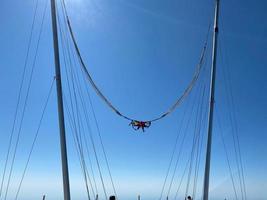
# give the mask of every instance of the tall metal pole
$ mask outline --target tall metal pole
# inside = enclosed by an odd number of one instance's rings
[[[54,49],[55,69],[56,78],[57,92],[58,112],[59,123],[60,135],[61,155],[62,166],[63,182],[64,196],[64,200],[70,200],[70,194],[69,180],[68,165],[67,156],[66,139],[65,134],[64,113],[63,105],[62,90],[61,78],[60,65],[59,54],[58,39],[57,26],[56,9],[56,5],[55,0],[51,0],[51,10],[52,20],[53,40]]]
[[[212,141],[213,121],[214,101],[215,87],[216,69],[217,59],[216,61],[217,53],[217,46],[218,26],[219,5],[219,0],[216,0],[215,11],[214,25],[213,40],[212,60],[211,77],[210,89],[209,106],[208,127],[208,137],[207,144],[206,159],[205,168],[203,196],[203,200],[208,200],[209,198],[209,182],[210,170],[211,150]]]

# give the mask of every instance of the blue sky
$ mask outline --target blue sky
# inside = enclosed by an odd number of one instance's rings
[[[156,0],[152,1],[130,0],[68,0],[67,5],[76,37],[82,54],[95,81],[104,93],[124,114],[140,119],[154,118],[166,110],[184,90],[191,78],[199,58],[209,23],[212,19],[214,2],[212,0],[196,1],[190,0],[168,1]],[[266,2],[262,0],[255,1],[240,0],[236,1],[221,1],[219,44],[222,56],[218,56],[218,68],[216,98],[216,117],[222,121],[223,129],[234,173],[237,178],[229,121],[223,72],[227,64],[231,75],[233,93],[248,195],[248,199],[265,200],[267,195],[266,174],[267,162],[265,156],[267,152],[266,141],[267,124],[266,65],[267,39]],[[160,192],[183,111],[197,93],[197,88],[176,111],[164,119],[153,124],[144,134],[134,131],[128,126],[128,122],[114,114],[94,92],[88,83],[93,103],[118,193],[122,198],[133,199],[139,194],[148,199],[159,198]],[[0,9],[0,51],[1,55],[0,68],[0,127],[1,143],[0,147],[1,175],[11,129],[31,24],[35,1],[27,1],[3,0]],[[55,88],[54,88],[42,125],[38,139],[20,195],[21,199],[41,198],[42,194],[47,194],[49,200],[62,198],[61,173]],[[48,9],[44,24],[35,70],[16,160],[8,199],[12,198],[22,172],[26,159],[54,73],[50,10]],[[229,174],[217,123],[215,123],[211,170],[211,197],[215,199],[232,198],[233,194]],[[69,127],[67,122],[67,133],[72,199],[86,199],[82,176]],[[189,129],[186,141],[187,146],[183,149],[182,164],[178,168],[177,184],[189,154],[193,124]],[[40,0],[37,22],[34,32],[34,45],[36,42],[45,0]],[[102,154],[101,160],[104,176],[108,186],[108,192],[112,192]],[[202,185],[203,162],[200,169],[199,185]],[[93,135],[97,139],[96,129],[92,121]],[[208,69],[200,76],[207,80]],[[32,52],[29,64],[31,67],[33,50]],[[66,79],[62,79],[66,90]],[[97,149],[101,156],[101,148]]]

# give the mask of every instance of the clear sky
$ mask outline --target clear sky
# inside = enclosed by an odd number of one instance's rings
[[[166,110],[179,97],[191,78],[200,55],[209,23],[213,17],[214,0],[176,0],[68,0],[67,4],[73,27],[82,55],[96,83],[106,95],[124,114],[140,119],[154,118]],[[238,180],[232,138],[229,126],[229,110],[226,99],[227,94],[224,89],[225,82],[223,71],[228,63],[232,86],[244,171],[248,199],[261,200],[266,199],[267,193],[267,156],[267,86],[266,82],[267,50],[267,2],[263,0],[251,1],[246,0],[226,1],[221,0],[219,39],[219,48],[222,55],[218,57],[218,63],[216,95],[216,111],[215,118],[220,118],[235,179]],[[100,128],[118,195],[123,199],[135,199],[139,193],[146,199],[158,199],[167,169],[180,121],[187,102],[191,103],[193,97],[197,92],[197,88],[176,111],[162,120],[154,123],[144,134],[140,131],[133,131],[128,122],[114,114],[96,94],[88,84]],[[34,9],[35,1],[2,0],[0,4],[0,111],[0,179],[2,175],[15,109]],[[41,199],[42,194],[47,194],[48,199],[62,199],[62,187],[57,114],[56,94],[54,87],[35,148],[22,187],[19,199]],[[16,159],[8,199],[13,199],[29,150],[54,73],[50,10],[48,5],[31,88]],[[211,173],[211,198],[216,199],[233,198],[233,191],[223,146],[219,134],[218,123],[215,122],[214,138],[212,148]],[[67,137],[72,199],[86,199],[82,175],[68,123],[67,124]],[[176,188],[191,148],[192,125],[189,129],[182,155],[182,159],[175,182]],[[40,0],[32,44],[36,44],[41,22],[41,17],[46,0]],[[97,144],[101,164],[108,189],[108,193],[112,194],[111,186],[99,144]],[[202,158],[198,191],[200,195],[203,173],[203,155]],[[32,64],[34,51],[31,50],[29,68]],[[97,139],[97,132],[92,120],[94,138]],[[96,175],[98,185],[101,192],[100,178]],[[207,79],[208,70],[200,77]],[[66,90],[66,81],[64,77],[63,84]],[[25,98],[26,86],[23,93]],[[95,162],[93,166],[96,173]],[[100,192],[102,199],[104,193]],[[180,195],[185,195],[183,190]],[[29,76],[29,70],[25,73]]]

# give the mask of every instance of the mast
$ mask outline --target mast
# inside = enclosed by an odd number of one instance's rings
[[[212,57],[211,78],[210,88],[209,105],[208,126],[208,138],[207,142],[206,159],[205,168],[204,183],[203,196],[203,200],[208,200],[209,198],[209,182],[210,170],[211,150],[212,141],[213,121],[214,101],[215,87],[216,69],[217,59],[216,61],[217,55],[217,47],[218,27],[219,6],[219,0],[215,0],[215,14],[214,21],[213,42]]]
[[[62,166],[63,182],[64,196],[64,200],[70,200],[70,193],[69,180],[68,163],[67,159],[66,140],[65,133],[64,112],[63,105],[62,90],[61,77],[60,66],[60,62],[58,42],[57,21],[56,14],[56,5],[55,0],[51,0],[51,12],[52,20],[53,40],[54,50],[55,70],[56,77],[57,93],[58,114],[59,123],[60,135],[61,156]]]

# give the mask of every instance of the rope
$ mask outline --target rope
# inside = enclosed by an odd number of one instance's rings
[[[14,120],[13,121],[12,128],[9,140],[8,148],[4,166],[4,169],[1,181],[0,192],[0,199],[1,197],[4,184],[5,177],[8,161],[10,153],[11,145],[12,144],[15,127],[16,122],[18,113],[18,108],[20,103],[22,90],[25,78],[26,69],[27,67],[30,50],[31,45],[32,41],[33,32],[36,19],[38,4],[39,4],[39,0],[37,0],[35,5],[33,19],[31,26],[31,29],[27,47],[26,56],[25,58],[23,70],[22,77],[19,89],[19,93],[15,110]]]
[[[90,140],[91,140],[96,159],[99,172],[102,185],[105,195],[106,199],[108,199],[108,198],[105,185],[104,182],[103,176],[101,171],[99,162],[98,157],[96,153],[96,150],[93,137],[92,135],[92,131],[89,124],[90,124],[89,121],[89,117],[87,111],[86,113],[87,108],[83,97],[81,94],[81,92],[79,92],[79,94],[81,101],[85,117],[89,131]]]
[[[18,189],[16,193],[15,200],[19,199],[18,198],[19,193],[25,176],[30,160],[33,150],[39,134],[39,130],[40,130],[44,115],[50,98],[54,84],[55,80],[54,78],[53,80],[50,87],[45,103],[42,111],[41,118],[40,118],[38,126],[32,143],[27,160],[26,165],[25,165],[23,173],[19,183]]]
[[[195,170],[194,179],[193,188],[192,199],[195,199],[197,187],[197,183],[199,174],[199,170],[201,159],[201,155],[203,147],[204,134],[202,134],[200,144],[199,143],[199,138],[198,141],[197,155],[196,157]],[[203,101],[201,106],[202,110],[200,115],[199,128],[199,135],[201,132],[201,128],[203,125],[203,130],[206,130],[208,124],[206,123],[205,122],[208,113],[208,109],[206,109],[206,112],[202,111],[204,110],[202,109],[208,108],[208,103],[206,104],[206,108],[205,105],[204,100],[205,96],[204,95],[202,101]],[[204,91],[206,87],[207,87],[209,78],[205,79],[206,78],[202,78],[204,79],[203,83],[204,87]],[[206,69],[205,67],[204,70]]]
[[[85,101],[81,100],[83,108],[83,109],[85,116],[87,127],[89,131],[90,135],[90,139],[94,150],[94,154],[96,159],[98,169],[100,176],[101,181],[104,193],[105,193],[106,199],[108,199],[106,191],[106,189],[103,178],[102,173],[101,171],[99,162],[98,157],[97,155],[95,146],[92,135],[91,134],[91,129],[89,123],[89,119],[87,113],[85,112],[86,108],[84,108],[84,102]],[[71,97],[70,99],[72,99]]]
[[[193,160],[195,155],[196,145],[196,144],[199,139],[198,127],[199,123],[198,122],[199,116],[201,112],[201,109],[205,92],[205,87],[203,87],[201,102],[200,100],[197,107],[196,116],[196,121],[194,129],[194,135],[193,140],[191,153],[190,160],[189,172],[188,174],[186,187],[185,198],[187,197],[190,183],[192,170],[193,166]]]
[[[69,121],[72,122],[71,124],[73,136],[76,146],[76,148],[79,158],[81,169],[84,177],[85,186],[87,193],[88,199],[90,199],[90,195],[88,187],[87,174],[87,168],[84,159],[82,147],[81,142],[82,141],[79,137],[78,132],[81,130],[78,130],[76,122],[76,120],[73,103],[72,101],[72,97],[70,96],[71,101],[72,117],[68,108],[68,106],[66,102],[66,107],[67,111],[69,114]],[[89,178],[89,182],[91,185],[90,176]],[[92,189],[93,193],[95,192]],[[69,86],[69,81],[68,84]],[[78,112],[77,109],[76,111]],[[79,121],[78,119],[77,121]]]
[[[203,127],[205,116],[207,116],[208,110],[207,108],[205,113],[204,110],[204,101],[205,95],[204,97],[205,92],[205,88],[206,86],[205,84],[203,91],[203,96],[201,101],[202,101],[200,109],[201,109],[199,117],[198,137],[197,146],[197,151],[195,167],[194,181],[193,186],[193,191],[192,198],[195,199],[196,191],[197,187],[197,183],[199,171],[201,152],[203,144],[203,139],[204,135],[203,133],[200,139],[201,129],[202,125]]]
[[[95,194],[88,171],[84,157],[82,142],[80,124],[79,116],[79,112],[77,104],[77,99],[74,85],[73,80],[73,76],[70,77],[72,77],[71,81],[74,95],[74,98],[76,110],[76,116],[75,118],[74,105],[72,99],[72,95],[70,87],[69,78],[67,70],[66,54],[65,51],[63,39],[66,40],[66,36],[63,32],[62,28],[61,27],[61,22],[57,16],[61,38],[61,43],[63,51],[63,56],[64,60],[63,60],[66,67],[65,68],[67,79],[68,88],[70,96],[72,112],[72,118],[70,113],[69,118],[70,122],[72,119],[72,130],[73,136],[75,143],[76,150],[78,154],[81,168],[83,175],[86,190],[88,199],[90,200],[90,194],[88,186],[88,180],[94,195],[95,197]],[[70,57],[69,48],[67,48],[68,55],[69,65],[72,66],[72,63]],[[77,129],[76,118],[77,117],[78,127]],[[66,43],[67,47],[70,47],[67,45]]]
[[[187,103],[187,107],[184,111],[182,119],[180,126],[180,128],[177,135],[171,158],[168,168],[167,173],[165,177],[163,186],[161,191],[160,200],[162,199],[163,193],[167,180],[171,166],[173,159],[174,155],[177,145],[178,139],[180,135],[179,133],[180,133],[182,128],[182,124],[184,124],[185,115],[187,111],[189,104],[190,103]],[[183,146],[185,139],[186,133],[188,129],[190,122],[192,118],[190,117],[189,118],[186,123],[186,127],[184,133],[184,135],[182,139],[181,145],[178,152],[179,152],[175,165],[173,174],[172,175],[170,184],[168,189],[167,196],[169,196],[170,192],[174,179],[175,175],[178,165],[180,156]],[[191,110],[189,116],[193,116],[192,115],[194,106],[195,106],[197,98],[195,96]],[[204,67],[205,69],[205,64]],[[200,92],[199,90],[198,93]]]
[[[87,140],[86,136],[84,135],[86,134],[83,134],[84,138],[85,144],[87,155],[89,161],[90,169],[92,173],[92,176],[95,188],[96,194],[96,195],[98,194],[98,190],[95,177],[93,168],[92,161],[90,157],[91,157],[89,151]]]
[[[108,160],[106,151],[105,150],[102,138],[100,131],[100,130],[96,116],[93,106],[89,91],[88,90],[88,88],[86,88],[87,90],[86,90],[88,97],[91,108],[93,115],[94,119],[97,129],[98,134],[100,141],[100,142],[104,156],[108,171],[112,186],[114,194],[115,194],[116,198],[117,200],[118,198],[117,193],[115,187],[114,182],[112,177],[110,168]]]
[[[202,117],[201,117],[203,112],[202,112],[204,96],[205,96],[205,81],[204,77],[202,77],[200,85],[198,88],[200,90],[196,93],[199,93],[199,98],[200,98],[199,102],[201,102],[199,106],[198,104],[197,114],[196,117],[195,132],[198,132],[198,134],[200,134],[200,128],[201,122]],[[184,134],[178,156],[177,161],[176,161],[174,170],[169,187],[168,191],[167,196],[169,196],[171,190],[175,175],[178,165],[179,159],[181,152],[181,151],[183,147],[185,138],[185,134]],[[185,130],[185,132],[187,132],[189,127],[190,121],[192,119],[193,109],[197,101],[197,98],[195,97],[191,111],[190,115],[189,115],[190,117],[187,122]],[[199,117],[198,116],[199,108],[201,111]],[[203,87],[202,92],[202,98],[201,95],[201,86]],[[197,130],[197,126],[199,123],[198,131]],[[199,135],[197,142],[199,143]],[[205,65],[203,65],[204,67],[205,70]],[[195,147],[194,143],[193,144]]]
[[[95,112],[93,108],[93,106],[88,89],[86,86],[86,91],[90,104],[92,111],[94,119],[97,129],[97,130],[101,145],[104,156],[108,171],[112,186],[113,190],[114,193],[117,198],[117,193],[115,187],[114,182],[112,177],[110,168],[106,152],[104,146],[101,134],[100,135],[100,130],[96,117]],[[76,74],[76,81],[79,87],[79,93],[83,106],[83,110],[86,110],[84,100],[82,97],[81,90],[80,82],[78,77]],[[64,7],[64,3],[65,2],[61,1],[62,5],[62,9]],[[65,10],[61,11],[64,12],[64,11]],[[67,21],[66,24],[67,26]],[[85,82],[85,79],[84,80]]]
[[[88,80],[96,92],[99,97],[118,115],[123,118],[127,120],[141,122],[143,122],[135,119],[134,119],[123,114],[108,100],[97,86],[95,83],[86,67],[86,66],[83,60],[75,38],[74,35],[71,25],[70,21],[65,4],[64,0],[63,0],[64,8],[67,21],[68,28],[71,36],[72,41],[74,45],[76,53],[79,59],[79,61],[86,76]],[[208,39],[208,34],[202,50],[199,62],[197,65],[195,72],[192,79],[187,87],[184,91],[183,93],[169,109],[161,115],[159,117],[144,121],[145,122],[152,122],[157,121],[165,117],[174,111],[182,102],[188,95],[191,91],[195,84],[199,76],[202,66],[203,59],[206,52],[207,43]],[[210,25],[209,28],[210,30]]]
[[[189,106],[189,103],[187,103],[187,105],[184,111],[182,116],[183,116],[179,126],[180,127],[178,132],[176,133],[178,133],[175,140],[175,144],[173,149],[170,161],[168,166],[166,175],[164,181],[160,196],[159,200],[163,199],[162,198],[165,187],[167,180],[167,179],[169,175],[170,170],[173,160],[176,149],[177,148],[178,140],[180,136],[182,124],[185,124],[183,123],[185,118],[186,112]]]
[[[229,156],[228,154],[226,145],[222,131],[223,130],[222,127],[221,122],[219,118],[220,115],[218,114],[216,115],[218,116],[217,121],[219,129],[220,136],[224,149],[224,150],[226,157],[228,167],[231,179],[231,181],[232,183],[235,196],[235,199],[238,200],[237,192],[236,188],[233,174],[232,169],[230,163]],[[215,111],[217,111],[216,109]]]
[[[67,102],[65,96],[63,97],[66,107],[66,108],[68,119],[70,123],[71,131],[72,129],[72,135],[74,140],[76,151],[78,155],[79,160],[81,169],[82,171],[85,184],[85,186],[87,193],[88,199],[90,199],[90,195],[89,193],[87,179],[86,180],[87,173],[85,169],[84,162],[81,160],[83,159],[81,153],[80,142],[77,136],[77,131],[75,127],[76,126],[74,122],[73,116],[71,116],[70,110]]]
[[[93,148],[97,164],[97,165],[99,172],[102,185],[106,199],[108,199],[108,198],[105,185],[104,182],[103,176],[101,170],[100,165],[96,151],[96,149],[93,138],[91,131],[92,133],[89,123],[89,117],[87,113],[88,112],[85,112],[87,109],[85,104],[83,100],[82,101],[81,100],[82,104],[86,120],[89,131],[90,129],[89,134],[90,138]]]
[[[240,186],[242,197],[242,199],[247,199],[246,194],[246,187],[244,175],[244,171],[242,162],[240,146],[239,140],[237,123],[236,116],[235,102],[234,101],[232,87],[232,83],[229,68],[229,64],[226,59],[225,64],[226,65],[225,70],[223,67],[223,78],[225,79],[224,83],[226,93],[227,93],[226,97],[227,103],[229,107],[229,115],[230,123],[233,134],[232,134],[234,145],[235,154],[236,158],[236,162],[238,170],[238,174],[239,178]],[[219,51],[222,61],[224,61],[221,46],[220,47]],[[225,56],[227,59],[227,51],[225,52],[226,56]],[[223,27],[222,25],[222,29],[223,31]],[[223,44],[222,42],[219,43]],[[225,77],[227,76],[228,78]]]
[[[193,117],[189,117],[188,121],[187,121],[185,129],[183,138],[182,139],[181,145],[179,151],[175,165],[174,171],[172,176],[170,184],[168,190],[167,196],[169,196],[172,186],[176,172],[180,158],[181,154],[184,144],[186,136],[186,132],[188,131],[189,125],[192,118]],[[197,100],[197,98],[195,98],[193,104],[190,115],[188,116],[192,116],[195,104],[196,104]]]
[[[34,70],[36,65],[36,61],[39,47],[41,36],[42,34],[44,21],[46,14],[47,7],[48,1],[46,1],[46,2],[42,18],[40,31],[39,33],[36,50],[35,51],[34,59],[30,75],[30,79],[28,85],[25,99],[22,112],[22,116],[20,122],[18,133],[15,145],[14,153],[12,159],[11,166],[8,178],[5,195],[4,198],[6,200],[7,198],[9,188],[11,177],[13,170],[15,159],[20,138],[22,126],[24,118],[28,100],[30,88],[31,88],[31,84]]]
[[[188,168],[188,166],[190,162],[190,158],[189,158],[185,166],[185,168],[182,175],[181,179],[176,192],[174,200],[175,199],[176,200],[180,189],[182,184],[182,182],[186,173],[186,171]]]

